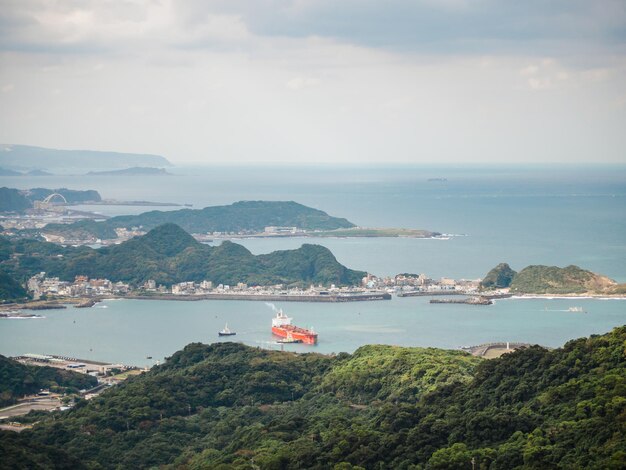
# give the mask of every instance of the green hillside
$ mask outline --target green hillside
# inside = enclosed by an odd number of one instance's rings
[[[355,227],[346,219],[333,217],[322,211],[302,205],[292,201],[241,201],[227,206],[213,206],[202,209],[185,209],[170,211],[152,211],[136,215],[117,216],[97,224],[99,232],[94,229],[93,234],[101,238],[115,238],[114,228],[124,228],[141,227],[146,231],[163,224],[170,223],[177,224],[189,233],[238,232],[262,232],[266,226],[280,226],[297,227],[308,230],[330,230]],[[66,225],[46,225],[44,232],[71,236],[76,224]],[[86,226],[79,226],[82,231]]]
[[[512,292],[521,293],[552,294],[562,294],[607,293],[616,286],[615,282],[605,277],[572,265],[562,268],[551,266],[533,265],[522,269],[513,279],[510,286]]]
[[[622,469],[626,463],[626,327],[620,327],[605,335],[571,341],[561,348],[550,351],[535,346],[491,360],[483,360],[454,351],[367,345],[351,355],[325,356],[260,350],[233,343],[210,345],[192,344],[146,374],[131,379],[67,413],[52,417],[18,436],[0,432],[0,452],[14,456],[27,447],[29,459],[50,458],[48,448],[66,454],[53,456],[60,464],[74,458],[89,468],[123,468],[320,469],[374,468],[379,469],[472,469],[472,458],[477,469],[518,469],[571,468]]]
[[[507,263],[501,263],[486,274],[481,283],[481,289],[510,288],[510,293],[523,294],[553,294],[557,295],[576,294],[587,294],[604,295],[623,294],[626,290],[626,285],[619,285],[614,281],[605,276],[572,265],[562,268],[555,266],[533,265],[527,267],[518,272],[513,271]]]
[[[366,273],[349,269],[340,264],[327,248],[314,245],[305,245],[295,250],[278,251],[270,254],[255,256],[243,246],[227,241],[215,248],[198,242],[181,228],[173,224],[166,224],[152,230],[143,237],[137,237],[121,244],[98,249],[69,247],[65,248],[48,243],[25,239],[12,241],[4,240],[0,247],[20,256],[6,256],[0,267],[15,279],[22,280],[42,271],[51,276],[70,281],[77,275],[85,275],[91,278],[107,278],[113,281],[123,281],[138,285],[150,279],[165,285],[179,282],[209,280],[217,284],[235,285],[240,282],[256,285],[291,284],[357,285]]]
[[[3,187],[0,190],[0,212],[22,212],[33,207],[34,201],[39,201],[43,200],[48,196],[54,193],[58,193],[65,197],[67,203],[77,203],[89,201],[100,201],[101,197],[97,191],[93,190],[72,190],[64,188],[55,189],[37,188],[26,190],[21,190]]]
[[[510,287],[512,281],[517,273],[506,263],[500,263],[494,268],[490,270],[481,282],[480,287],[483,289],[491,289],[506,288]]]
[[[0,189],[0,212],[21,212],[33,206],[31,201],[24,196],[21,191],[12,188],[2,187]]]
[[[22,300],[28,297],[26,290],[14,279],[9,275],[1,270],[0,271],[0,303],[10,301]]]
[[[62,195],[68,203],[95,202],[101,201],[101,197],[97,190],[73,190],[65,188],[50,189],[44,188],[32,188],[23,192],[28,199],[32,201],[41,200],[54,193]]]

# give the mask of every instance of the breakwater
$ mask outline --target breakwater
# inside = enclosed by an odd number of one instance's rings
[[[396,297],[403,297],[426,296],[451,296],[470,295],[466,293],[459,291],[452,291],[454,290],[447,291],[443,290],[441,291],[414,291],[398,292]]]
[[[258,301],[275,301],[298,302],[328,302],[333,303],[366,301],[391,300],[391,294],[381,292],[379,293],[325,295],[265,294],[212,294],[190,295],[172,295],[168,294],[160,295],[128,295],[123,298],[130,299],[155,300],[191,301],[210,300],[235,300]]]
[[[481,297],[468,297],[470,298],[458,299],[431,299],[429,303],[434,304],[457,304],[480,305],[489,305],[493,304],[493,301],[489,299]]]

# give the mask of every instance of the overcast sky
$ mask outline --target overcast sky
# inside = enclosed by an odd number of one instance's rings
[[[0,142],[72,149],[87,149],[160,154],[175,162],[232,163],[245,162],[340,163],[603,162],[626,163],[626,0],[593,0],[513,1],[471,0],[228,0],[218,1],[196,0],[0,0]]]

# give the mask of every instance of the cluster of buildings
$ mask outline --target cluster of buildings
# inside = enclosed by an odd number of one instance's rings
[[[473,293],[479,290],[481,279],[468,280],[464,279],[457,280],[443,277],[439,279],[432,279],[424,274],[415,275],[411,274],[399,274],[394,277],[389,277],[379,278],[370,274],[362,279],[362,285],[370,289],[380,289],[392,293],[397,292],[416,291],[431,292],[454,291],[466,293]]]
[[[254,230],[243,230],[235,232],[217,231],[202,233],[196,233],[192,234],[195,239],[201,242],[210,242],[214,239],[243,238],[241,237],[269,237],[292,236],[298,236],[307,234],[306,230],[293,226],[265,226],[263,232],[259,232]]]
[[[400,275],[382,278],[370,275],[363,278],[361,286],[344,287],[313,285],[307,288],[290,287],[280,284],[269,286],[249,286],[243,282],[235,285],[215,284],[207,280],[199,282],[183,282],[174,284],[169,287],[157,284],[155,280],[149,280],[135,288],[124,282],[113,282],[107,279],[90,279],[85,276],[76,276],[73,282],[62,281],[57,277],[48,277],[42,272],[30,278],[27,286],[35,300],[44,297],[100,297],[124,295],[131,293],[166,294],[177,296],[188,296],[214,294],[253,295],[269,295],[311,296],[373,293],[374,291],[390,293],[419,292],[430,293],[455,292],[471,294],[479,290],[480,279],[473,280],[442,278],[437,280],[429,278],[425,275]]]
[[[104,245],[102,246],[117,244],[124,242],[136,236],[140,236],[145,235],[146,232],[138,228],[134,227],[130,229],[122,228],[116,228],[115,231],[118,238],[103,240],[93,235],[81,233],[68,237],[63,234],[56,234],[42,231],[41,235],[46,241],[58,244],[78,246],[83,245]]]
[[[317,286],[312,285],[308,288],[292,287],[287,287],[283,284],[278,284],[270,286],[249,286],[245,283],[239,283],[232,286],[231,285],[219,284],[215,287],[211,281],[203,281],[199,283],[185,282],[171,285],[171,295],[204,295],[208,294],[261,295],[274,296],[278,295],[301,296],[316,296],[330,294],[353,294],[359,292],[366,292],[368,289],[360,287],[337,287],[331,284],[330,288],[319,285]],[[154,289],[154,283],[147,287]],[[146,289],[148,283],[146,283],[143,288]]]
[[[130,285],[122,282],[113,282],[107,279],[90,279],[85,276],[76,276],[74,282],[62,281],[57,277],[46,277],[46,272],[42,272],[28,279],[27,289],[32,293],[35,300],[45,297],[91,297],[113,295],[124,295],[131,291]]]

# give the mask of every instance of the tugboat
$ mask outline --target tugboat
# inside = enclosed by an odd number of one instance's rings
[[[302,339],[298,339],[294,338],[291,332],[288,332],[286,337],[277,340],[277,343],[284,344],[289,344],[302,343],[303,341]]]
[[[227,322],[225,326],[221,331],[218,332],[219,337],[220,336],[231,336],[236,335],[236,332],[230,330],[228,327]]]

